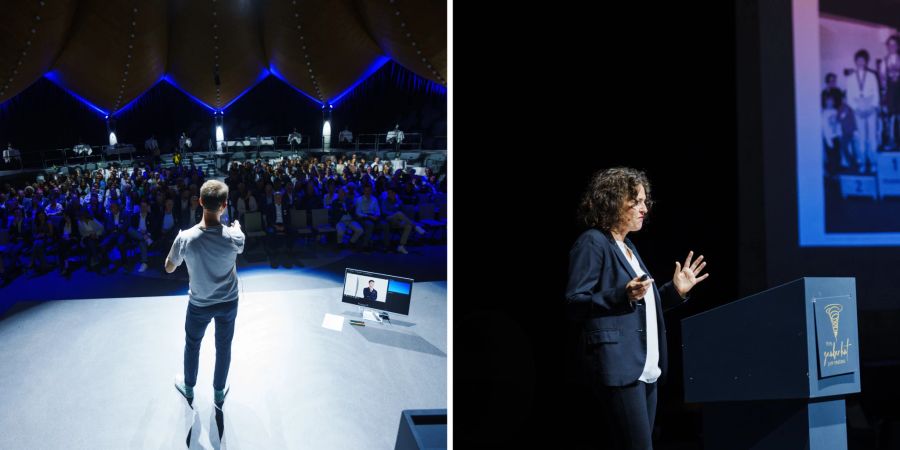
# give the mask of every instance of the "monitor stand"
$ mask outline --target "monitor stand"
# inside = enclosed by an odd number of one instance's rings
[[[363,320],[374,321],[374,322],[383,323],[384,319],[390,321],[389,315],[385,312],[379,312],[374,310],[363,308],[361,306],[360,310]]]

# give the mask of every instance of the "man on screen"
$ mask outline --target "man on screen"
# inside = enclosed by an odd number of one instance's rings
[[[366,300],[373,301],[377,301],[377,292],[374,287],[374,280],[369,280],[368,287],[363,289],[364,299]]]
[[[855,70],[848,73],[846,98],[847,102],[854,112],[858,131],[856,137],[856,144],[857,152],[856,157],[859,173],[865,173],[867,164],[871,173],[875,171],[875,158],[878,145],[877,132],[877,115],[880,103],[880,94],[878,77],[877,73],[868,68],[869,54],[866,50],[862,49],[854,54]]]
[[[891,150],[895,149],[897,142],[895,132],[896,123],[900,120],[900,52],[900,36],[896,35],[891,35],[886,42],[887,53],[884,58],[883,63],[878,67],[881,69],[880,78],[882,86],[883,112],[885,116],[886,140],[883,148]]]

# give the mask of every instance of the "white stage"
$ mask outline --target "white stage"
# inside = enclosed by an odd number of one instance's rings
[[[214,355],[214,322],[209,325],[202,344],[199,374],[192,411],[173,386],[173,377],[182,370],[186,296],[49,301],[23,310],[0,322],[0,449],[183,449],[187,433],[193,424],[190,448],[267,449],[393,449],[402,410],[447,408],[447,294],[445,282],[415,283],[409,317],[392,315],[393,324],[367,322],[365,327],[350,326],[348,319],[359,318],[356,306],[341,303],[341,285],[303,290],[243,293],[239,304],[228,383],[232,387],[224,406],[224,434],[221,441],[216,430],[212,386]],[[322,327],[326,312],[343,316],[343,330],[336,331]]]

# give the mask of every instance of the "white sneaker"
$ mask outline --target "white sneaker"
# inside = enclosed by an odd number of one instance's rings
[[[149,235],[146,239],[147,244],[148,246],[152,245],[153,241],[151,237],[150,239]]]
[[[403,245],[399,245],[397,248],[397,251],[400,253],[404,254],[408,254],[408,252]]]
[[[138,272],[142,272],[141,273],[146,271],[148,267],[147,263],[141,263],[140,268],[139,266]]]
[[[425,231],[421,226],[417,225],[415,227],[415,231],[420,235],[425,233]]]

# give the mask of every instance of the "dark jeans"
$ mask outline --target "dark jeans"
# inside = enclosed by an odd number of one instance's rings
[[[199,360],[200,345],[210,320],[215,318],[215,337],[216,355],[213,387],[217,390],[224,390],[231,359],[231,345],[234,332],[234,326],[239,302],[235,300],[206,307],[199,307],[189,303],[187,310],[185,322],[184,381],[187,386],[193,387],[196,383]]]
[[[641,450],[652,449],[652,434],[657,404],[657,382],[648,384],[641,381],[637,381],[629,385],[620,387],[601,386],[594,392],[599,398],[605,414],[610,433],[615,440],[615,444],[612,448]]]

